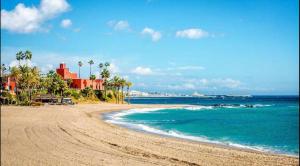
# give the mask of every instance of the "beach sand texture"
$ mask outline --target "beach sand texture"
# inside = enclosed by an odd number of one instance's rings
[[[129,130],[115,125],[109,124],[101,120],[100,113],[131,108],[158,107],[167,107],[164,105],[126,105],[104,104],[84,104],[72,106],[53,106],[31,107],[1,106],[1,165],[5,166],[14,165],[76,165],[128,165],[132,166],[139,165],[239,165],[298,165],[299,158],[280,155],[276,155],[252,151],[241,150],[213,145],[204,143],[199,143],[144,133]]]

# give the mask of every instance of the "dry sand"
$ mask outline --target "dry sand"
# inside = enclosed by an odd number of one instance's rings
[[[6,106],[2,106],[1,113],[1,165],[5,166],[12,165],[31,165],[29,166],[40,165],[131,165],[223,165],[298,165],[299,158],[258,152],[241,150],[202,143],[192,142],[173,138],[169,138],[133,131],[104,122],[100,117],[100,113],[105,112],[140,107],[159,107],[148,105],[125,105],[103,104],[93,104],[89,105],[61,106],[26,107]]]

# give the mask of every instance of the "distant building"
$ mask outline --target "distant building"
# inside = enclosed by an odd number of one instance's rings
[[[56,69],[56,73],[61,76],[64,80],[71,79],[72,79],[71,88],[78,89],[83,89],[87,87],[90,87],[95,90],[102,90],[104,89],[103,84],[103,80],[101,79],[97,79],[93,81],[89,79],[84,79],[78,78],[77,73],[73,73],[69,71],[69,70],[66,66],[66,64],[62,63],[61,63],[59,67],[59,68]]]

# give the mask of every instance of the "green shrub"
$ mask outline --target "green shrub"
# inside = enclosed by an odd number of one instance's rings
[[[21,92],[19,95],[19,99],[18,97],[20,105],[29,105],[30,103],[29,99],[29,95],[25,92]]]
[[[70,89],[66,90],[65,90],[63,94],[64,97],[68,97],[71,96],[72,93]]]
[[[75,89],[71,89],[70,92],[71,92],[71,96],[75,98],[75,99],[79,99],[81,96],[80,91]]]
[[[81,93],[83,97],[93,97],[95,95],[93,89],[90,87],[86,87],[85,89],[81,90]]]
[[[111,93],[110,91],[107,95],[107,98],[112,99],[114,98],[112,94]]]

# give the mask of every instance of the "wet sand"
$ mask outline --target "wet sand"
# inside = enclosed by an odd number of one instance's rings
[[[1,106],[1,165],[104,165],[299,165],[299,158],[240,149],[219,146],[211,144],[188,141],[180,139],[166,137],[134,131],[118,126],[104,122],[101,117],[101,113],[133,108],[160,107],[173,107],[176,105],[126,105],[104,104],[82,104],[84,105],[66,106],[19,107],[15,106]]]

